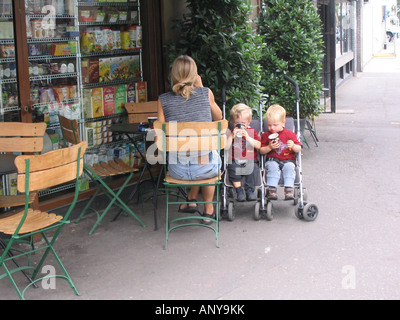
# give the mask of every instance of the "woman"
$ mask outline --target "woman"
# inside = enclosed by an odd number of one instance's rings
[[[162,122],[209,122],[222,119],[222,111],[216,103],[212,92],[209,88],[203,87],[201,78],[197,72],[197,66],[194,60],[190,57],[186,55],[181,55],[175,59],[171,71],[171,79],[172,91],[164,94],[160,95],[158,102],[158,120]],[[168,170],[172,178],[183,180],[199,180],[211,178],[218,175],[220,168],[220,163],[218,151],[213,151],[203,155],[188,158],[184,161],[178,157],[176,163],[169,162]],[[193,213],[197,211],[197,198],[201,187],[192,187],[188,194],[189,205],[183,203],[179,208],[179,212]],[[212,201],[214,196],[215,186],[206,186],[202,187],[203,201]],[[206,218],[214,218],[214,207],[212,203],[205,203],[203,216]],[[211,224],[210,220],[205,219],[202,223]]]

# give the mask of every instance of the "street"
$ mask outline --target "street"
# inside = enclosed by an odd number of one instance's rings
[[[317,148],[307,131],[306,136],[310,147],[303,150],[303,182],[308,191],[308,200],[319,207],[319,216],[314,222],[306,222],[295,217],[293,206],[283,201],[274,207],[274,220],[253,220],[254,202],[238,203],[235,208],[236,218],[233,222],[221,221],[219,248],[215,248],[214,233],[204,228],[187,228],[175,230],[170,236],[168,250],[164,250],[164,206],[161,198],[158,212],[160,229],[154,232],[153,227],[151,200],[146,202],[144,215],[139,204],[133,208],[148,227],[143,229],[132,217],[121,216],[117,221],[111,223],[112,213],[100,225],[91,237],[87,234],[94,222],[94,216],[87,215],[79,224],[72,223],[64,229],[55,246],[82,296],[76,296],[64,281],[57,279],[57,290],[30,289],[25,296],[29,299],[56,299],[79,300],[110,299],[214,300],[323,299],[400,299],[400,205],[399,201],[400,179],[400,68],[399,59],[391,57],[381,57],[373,59],[364,72],[349,81],[337,90],[337,114],[323,113],[316,120],[316,130],[319,141]],[[0,299],[17,299],[7,278],[0,282]]]

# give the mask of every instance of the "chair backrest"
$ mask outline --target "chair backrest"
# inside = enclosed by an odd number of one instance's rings
[[[128,114],[128,122],[131,123],[135,123],[148,122],[148,117],[156,117],[158,116],[157,109],[158,105],[157,101],[151,101],[147,102],[137,103],[129,102],[125,104],[125,109],[127,110]]]
[[[0,122],[0,152],[19,152],[28,153],[41,152],[43,149],[43,139],[45,132],[47,126],[46,123],[33,123],[11,122]]]
[[[51,151],[41,155],[21,155],[16,157],[15,162],[18,171],[17,184],[17,188],[19,192],[26,192],[26,177],[27,171],[29,178],[29,191],[36,191],[42,189],[51,187],[77,179],[82,174],[83,166],[83,156],[87,147],[87,142],[85,141],[71,147]]]
[[[163,123],[158,121],[154,122],[154,127],[157,137],[156,142],[159,150],[164,151],[164,145],[166,145],[166,152],[172,152],[181,151],[181,152],[213,150],[224,149],[226,142],[226,133],[228,126],[228,120],[219,120],[221,121],[209,122],[167,122]]]
[[[70,143],[70,144],[74,145],[81,142],[81,139],[79,133],[78,121],[69,119],[63,116],[59,115],[60,129],[61,127],[62,134],[65,141]]]

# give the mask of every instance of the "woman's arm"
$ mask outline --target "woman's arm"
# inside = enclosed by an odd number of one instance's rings
[[[211,107],[212,120],[216,121],[221,120],[222,120],[222,112],[218,105],[216,104],[213,92],[209,88],[209,100]],[[203,87],[201,76],[197,74],[195,81],[193,84],[193,86],[198,87]]]
[[[222,111],[216,103],[215,100],[213,92],[209,88],[209,102],[210,100],[212,119],[215,121],[222,120]]]
[[[157,102],[158,106],[157,105],[158,109],[158,111],[157,109],[158,115],[158,121],[163,122],[165,122],[165,118],[162,106],[160,99],[159,98]]]

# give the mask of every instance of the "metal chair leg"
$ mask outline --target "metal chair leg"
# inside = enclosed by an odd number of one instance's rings
[[[38,287],[34,282],[32,278],[23,270],[21,270],[21,271],[27,279],[30,283],[31,282],[34,287],[34,288],[38,288]],[[6,249],[6,245],[2,239],[0,237],[0,246],[4,249]],[[12,258],[13,257],[13,254],[11,250],[9,251],[8,251],[7,255]],[[13,263],[19,268],[20,268],[20,265],[13,259],[12,259]]]

